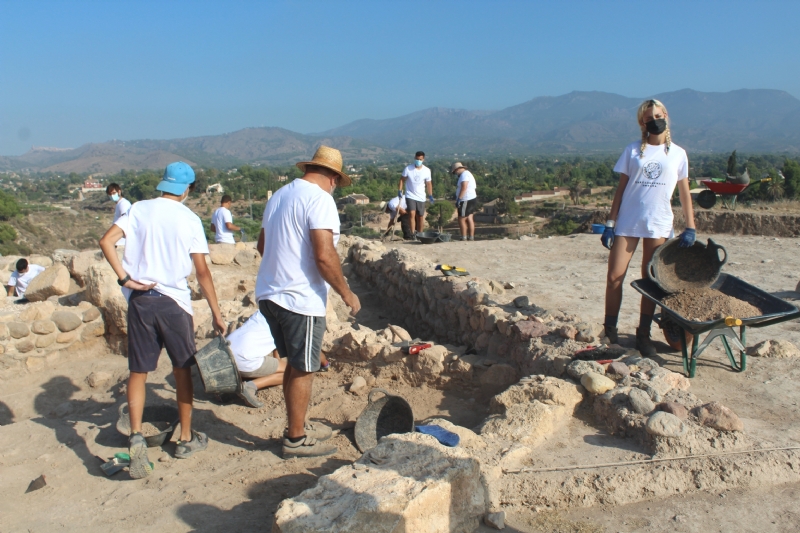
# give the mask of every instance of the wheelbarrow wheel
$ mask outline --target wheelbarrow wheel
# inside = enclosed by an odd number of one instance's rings
[[[710,190],[704,190],[699,193],[697,197],[697,203],[703,208],[708,209],[712,208],[715,204],[717,200],[717,194]]]

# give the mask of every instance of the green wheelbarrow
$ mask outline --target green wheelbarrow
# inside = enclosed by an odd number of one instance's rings
[[[661,303],[668,295],[657,283],[649,279],[641,279],[631,282],[631,286],[649,300],[661,307],[662,311],[653,318],[659,324],[666,320],[681,329],[679,336],[684,370],[690,379],[695,377],[697,358],[717,337],[721,339],[733,370],[740,372],[746,370],[746,332],[748,327],[759,328],[798,318],[800,318],[800,310],[795,306],[729,274],[721,274],[710,288],[745,301],[762,310],[762,315],[753,317],[729,317],[703,322],[690,321]],[[686,333],[693,335],[691,352],[687,344]],[[701,343],[698,336],[708,333]],[[734,350],[738,353],[738,362]]]

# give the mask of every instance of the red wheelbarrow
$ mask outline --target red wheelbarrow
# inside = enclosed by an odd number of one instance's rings
[[[721,198],[724,206],[729,209],[735,210],[737,196],[749,187],[749,183],[743,184],[739,183],[721,182],[708,179],[699,181],[708,189],[699,193],[697,197],[697,204],[706,209],[711,208],[716,204],[718,194]]]

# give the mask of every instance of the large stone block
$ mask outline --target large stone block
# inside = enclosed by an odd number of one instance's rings
[[[31,281],[25,293],[25,298],[33,302],[46,300],[52,296],[60,296],[68,293],[70,286],[70,275],[68,269],[62,264],[59,263],[46,269]]]
[[[90,267],[99,263],[104,262],[104,258],[102,252],[98,250],[87,250],[69,256],[67,263],[68,268],[71,275],[78,283],[82,287],[86,285],[86,280]]]
[[[209,256],[212,264],[219,265],[228,265],[233,262],[239,250],[237,250],[235,244],[221,244],[209,244]]]
[[[86,288],[87,296],[92,303],[102,309],[106,318],[120,332],[127,334],[127,314],[128,304],[117,282],[118,277],[111,267],[105,261],[91,265],[88,270],[86,280]]]
[[[441,533],[473,531],[486,511],[485,490],[480,480],[480,464],[462,448],[446,448],[429,436],[417,433],[384,437],[377,446],[368,451],[357,461],[320,478],[316,486],[282,502],[278,507],[272,529],[273,533],[385,533],[412,532]]]

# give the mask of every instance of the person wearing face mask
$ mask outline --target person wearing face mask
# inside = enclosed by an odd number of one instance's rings
[[[613,344],[618,342],[617,322],[622,299],[622,287],[629,264],[638,245],[639,239],[643,240],[642,277],[647,277],[647,267],[656,249],[674,235],[671,199],[677,185],[686,226],[680,237],[679,247],[692,247],[696,236],[692,203],[688,181],[689,164],[686,151],[672,142],[667,109],[660,101],[651,99],[643,102],[637,110],[637,120],[642,133],[642,138],[626,147],[614,168],[620,175],[620,183],[616,191],[609,216],[601,241],[603,245],[610,250],[605,301],[605,334]],[[645,357],[653,357],[657,352],[649,336],[656,305],[642,296],[639,325],[636,331],[636,348]]]
[[[132,204],[122,196],[121,188],[119,184],[115,183],[112,183],[107,186],[106,191],[109,198],[116,203],[113,221],[115,223],[120,217],[128,212]],[[125,239],[123,238],[116,243],[117,247],[125,246]]]
[[[424,223],[426,195],[428,200],[433,204],[431,173],[430,169],[424,165],[425,154],[421,151],[416,151],[414,163],[404,168],[398,187],[398,198],[402,198],[404,184],[406,189],[405,196],[410,216],[410,228],[413,235],[424,230]]]
[[[173,367],[180,424],[180,433],[175,452],[176,458],[187,458],[207,447],[208,439],[205,434],[192,429],[193,382],[191,368],[195,363],[195,352],[192,295],[186,279],[194,268],[197,280],[212,312],[212,324],[218,333],[224,332],[227,327],[221,316],[214,285],[206,260],[209,250],[201,219],[183,204],[194,189],[195,173],[185,162],[176,162],[167,166],[157,189],[162,192],[162,197],[138,202],[116,221],[100,240],[100,246],[106,259],[118,277],[118,282],[128,302],[127,323],[129,375],[127,390],[131,427],[129,442],[131,478],[145,478],[152,470],[147,455],[147,445],[141,431],[148,373],[156,370],[161,350],[165,348]],[[126,246],[121,261],[117,255],[114,244],[122,237],[126,237]]]
[[[348,186],[352,181],[342,170],[342,158],[339,150],[321,145],[311,160],[297,163],[304,175],[277,190],[266,205],[257,247],[263,258],[257,275],[255,294],[261,312],[266,320],[280,356],[288,359],[283,380],[283,392],[287,411],[288,427],[283,439],[283,458],[324,456],[336,453],[337,447],[324,442],[332,436],[332,429],[321,424],[306,422],[306,414],[311,395],[314,373],[320,370],[322,340],[326,327],[326,308],[329,288],[334,288],[355,317],[361,307],[358,297],[351,291],[343,275],[336,247],[340,231],[339,215],[332,194],[337,185]]]

